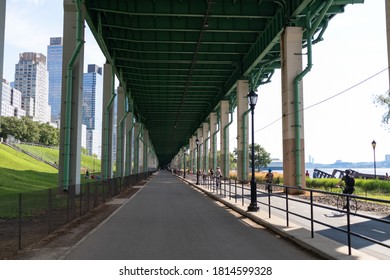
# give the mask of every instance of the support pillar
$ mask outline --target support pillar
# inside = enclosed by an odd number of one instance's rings
[[[190,165],[189,169],[193,171],[192,172],[194,175],[196,172],[196,144],[195,139],[196,141],[196,136],[192,136],[190,139]]]
[[[198,155],[197,156],[197,160],[199,160],[199,170],[203,170],[203,156],[204,156],[202,151],[203,151],[204,140],[203,133],[203,128],[198,128],[197,131],[197,137],[199,141],[199,150],[197,151]]]
[[[142,123],[140,123],[139,138],[138,136],[139,140],[138,139],[139,147],[138,145],[139,154],[139,173],[142,173],[144,170],[144,148],[143,135],[144,127]]]
[[[220,106],[220,140],[221,158],[220,167],[224,177],[228,177],[229,175],[230,170],[229,157],[229,127],[228,129],[229,123],[229,113],[230,115],[229,106],[230,106],[229,101],[225,100],[222,100]]]
[[[118,91],[117,114],[117,140],[116,163],[116,177],[122,177],[124,173],[125,148],[125,135],[124,131],[125,125],[125,121],[123,121],[125,116],[125,95],[123,87],[119,86],[117,91]]]
[[[75,46],[75,42],[78,38],[82,43],[84,40],[84,16],[81,8],[81,23],[77,21],[77,8],[75,3],[71,0],[64,0],[63,50],[62,83],[61,106],[60,148],[59,151],[59,189],[68,190],[68,186],[73,185],[79,186],[80,182],[81,143],[82,110],[83,80],[84,46],[82,46],[77,55]],[[71,67],[71,80],[67,80],[68,68],[73,57],[73,67]],[[67,102],[67,94],[70,98],[71,102]],[[79,193],[79,189],[75,189],[76,193]]]
[[[298,55],[302,52],[302,41],[303,29],[300,27],[286,27],[281,37],[282,77],[282,110],[283,120],[282,124],[283,134],[283,169],[284,185],[296,186],[296,172],[297,168],[295,136],[296,138],[296,126],[299,126],[300,131],[300,144],[301,150],[297,152],[300,154],[301,170],[304,170],[305,166],[304,155],[304,135],[303,112],[303,97],[302,82],[299,86],[299,99],[295,101],[294,92],[294,80],[302,71],[302,55]],[[298,123],[296,123],[296,111],[294,106],[296,102],[299,102],[300,118]],[[305,186],[305,173],[301,172],[301,178],[302,186]]]
[[[140,139],[139,141],[141,125],[140,123],[135,123],[134,128],[134,170],[133,168],[134,172],[131,174],[138,174],[139,172],[139,166],[140,150],[139,152],[140,146]]]
[[[143,171],[144,173],[148,172],[149,167],[148,163],[149,164],[148,160],[149,148],[148,143],[149,145],[149,136],[148,131],[149,130],[145,129],[143,131]]]
[[[112,153],[113,139],[113,106],[115,97],[114,88],[114,77],[112,71],[112,64],[104,64],[103,87],[103,105],[102,109],[103,115],[102,126],[103,130],[102,137],[102,148],[101,152],[102,158],[101,162],[102,178],[105,179],[112,178],[113,166],[113,158]]]
[[[2,102],[2,84],[3,74],[4,54],[4,47],[5,29],[6,9],[6,0],[0,0],[0,112],[1,114]]]
[[[203,162],[202,166],[206,173],[206,175],[209,169],[209,147],[208,142],[209,138],[208,133],[209,135],[209,123],[203,123],[203,127],[202,134],[204,136],[203,139],[203,147],[202,151],[203,155]]]
[[[210,151],[211,149],[210,155],[210,159],[209,163],[211,168],[215,171],[217,167],[217,134],[216,136],[217,131],[218,119],[217,113],[213,112],[210,115],[210,124],[209,122],[210,128]]]
[[[237,146],[237,177],[238,181],[242,182],[243,181],[248,182],[249,157],[248,159],[249,151],[248,153],[249,143],[248,115],[249,110],[248,107],[248,100],[247,96],[249,92],[248,80],[238,80],[237,83]]]
[[[132,170],[133,144],[133,140],[132,142],[133,136],[133,125],[134,127],[133,120],[133,115],[134,115],[132,107],[133,103],[131,100],[131,105],[130,112],[127,114],[126,119],[126,125],[125,129],[126,133],[126,148],[125,169],[125,175],[128,176],[132,174]]]
[[[390,68],[390,2],[386,0],[385,2],[386,16],[386,28],[387,40],[388,58],[388,65]],[[389,79],[389,90],[390,88],[390,70],[388,71]]]

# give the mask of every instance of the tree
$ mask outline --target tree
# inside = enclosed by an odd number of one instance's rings
[[[237,159],[234,153],[235,152],[229,154],[230,166],[231,169],[236,170],[237,168]]]
[[[49,146],[57,146],[59,143],[59,130],[55,128],[48,124],[41,124],[43,123],[39,124],[39,143]]]
[[[270,157],[270,153],[269,153],[262,147],[258,144],[255,143],[254,148],[254,158],[255,168],[257,168],[259,172],[261,168],[264,167],[268,166],[268,164],[272,161]],[[249,164],[251,167],[252,161],[251,153],[252,149],[252,144],[249,145],[248,156]],[[236,148],[235,147],[233,151],[235,162],[237,162],[238,153]]]
[[[390,111],[390,91],[389,91],[386,93],[381,95],[375,96],[374,97],[374,102],[375,104],[380,106],[385,107],[386,111],[383,115],[382,118],[382,123],[387,127],[385,128],[389,129]]]
[[[39,143],[40,135],[40,130],[39,123],[34,121],[28,117],[23,117],[19,120],[21,120],[21,122],[25,128],[22,138],[20,140],[25,142],[34,143]]]
[[[48,124],[44,124],[32,121],[30,118],[26,117],[19,118],[15,117],[0,117],[1,132],[0,136],[6,139],[8,135],[13,135],[17,139],[24,142],[37,143],[53,146],[58,145],[59,141],[59,129],[53,127]]]
[[[256,166],[259,172],[261,168],[264,167],[268,166],[269,163],[271,163],[270,153],[266,152],[266,150],[258,144],[255,143],[254,146],[254,164],[256,169]],[[249,163],[251,166],[252,162],[251,154],[252,148],[252,144],[250,144],[249,147],[249,154],[250,154],[249,159]]]

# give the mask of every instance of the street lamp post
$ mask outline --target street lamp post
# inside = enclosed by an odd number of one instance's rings
[[[251,159],[251,161],[252,175],[250,184],[251,200],[250,204],[248,207],[247,211],[254,212],[258,211],[260,209],[257,205],[257,192],[255,176],[254,152],[254,109],[256,105],[258,96],[255,92],[255,91],[251,90],[247,97],[248,97],[248,99],[251,111],[252,121],[252,126],[251,130],[252,136]]]
[[[183,178],[186,178],[186,149],[184,146],[183,150],[184,162],[184,174]]]
[[[200,142],[198,138],[197,138],[195,142],[196,142],[197,150],[197,172],[196,179],[197,177],[196,184],[197,186],[199,183],[199,144]]]
[[[376,160],[375,153],[376,143],[374,139],[371,144],[372,144],[374,157],[374,177],[376,180]]]

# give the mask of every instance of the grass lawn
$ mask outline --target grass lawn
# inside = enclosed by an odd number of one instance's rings
[[[55,188],[57,184],[58,170],[48,165],[36,160],[5,145],[0,145],[0,196],[10,193],[21,192],[25,192],[50,188]]]
[[[50,162],[58,164],[59,162],[59,151],[58,149],[42,147],[23,144],[19,144],[18,147],[35,155],[42,158],[47,161]],[[89,170],[90,173],[99,173],[101,168],[101,160],[94,158],[94,157],[83,154],[81,156],[81,174],[85,174],[86,170]]]
[[[24,144],[19,144],[15,146],[17,146],[22,149],[28,152],[49,162],[58,164],[59,160],[59,150],[54,148],[49,148],[37,146],[28,145]]]

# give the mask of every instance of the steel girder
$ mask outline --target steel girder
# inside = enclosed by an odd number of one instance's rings
[[[84,0],[87,22],[108,61],[114,66],[114,70],[121,84],[134,101],[135,116],[149,131],[150,138],[161,166],[167,164],[189,140],[201,124],[206,121],[211,112],[218,109],[219,102],[224,99],[231,99],[234,107],[235,86],[238,79],[249,79],[252,88],[256,88],[262,84],[269,82],[275,69],[280,68],[280,51],[279,40],[285,26],[304,26],[306,12],[310,9],[314,20],[325,1],[321,0],[143,0],[136,1],[114,0],[108,1]],[[342,12],[347,4],[363,3],[363,0],[342,0],[334,1],[323,21],[319,26],[317,34],[321,37],[321,31],[332,17]]]

